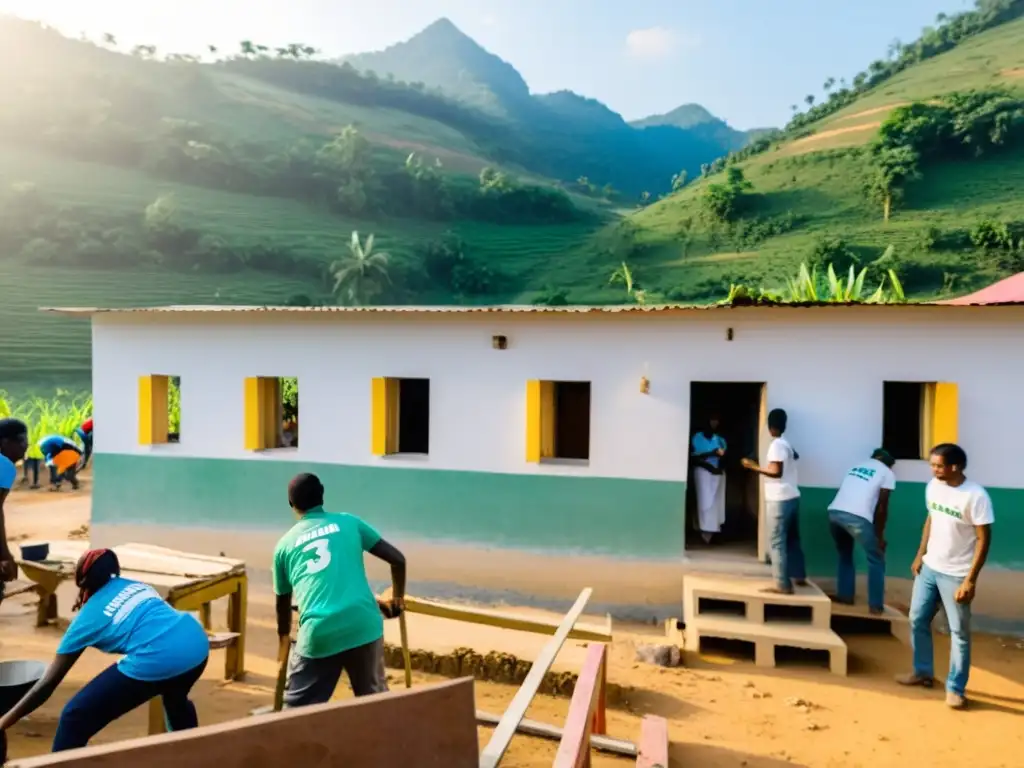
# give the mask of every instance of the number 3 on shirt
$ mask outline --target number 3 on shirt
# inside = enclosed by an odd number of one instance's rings
[[[327,538],[320,538],[311,542],[301,549],[302,552],[315,551],[315,557],[306,561],[306,574],[315,574],[327,568],[331,561],[331,555],[328,544]]]

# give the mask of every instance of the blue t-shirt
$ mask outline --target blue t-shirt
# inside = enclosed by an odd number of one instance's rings
[[[17,474],[17,470],[15,464],[9,460],[5,455],[0,454],[0,490],[9,490],[13,488]]]
[[[71,440],[61,435],[52,435],[44,438],[38,443],[40,450],[48,462],[63,450],[68,449],[81,452],[81,450],[77,444]]]
[[[692,454],[697,455],[714,451],[719,449],[726,450],[726,441],[721,436],[714,434],[708,439],[703,432],[699,432],[692,438]],[[716,455],[706,458],[704,462],[718,469],[721,458]]]
[[[193,616],[176,610],[166,603],[152,587],[143,583],[116,577],[90,597],[72,622],[57,650],[57,654],[73,654],[92,647],[107,653],[124,654],[117,667],[123,674],[133,679],[148,682],[167,680],[195,668],[209,656],[209,641],[203,628]]]

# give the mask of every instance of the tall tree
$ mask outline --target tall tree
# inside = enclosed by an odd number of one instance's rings
[[[364,305],[382,290],[385,285],[391,283],[389,272],[390,254],[380,251],[374,252],[374,235],[370,233],[365,242],[361,242],[357,231],[353,231],[347,254],[341,259],[331,265],[330,272],[334,279],[333,293],[340,302],[355,306]]]

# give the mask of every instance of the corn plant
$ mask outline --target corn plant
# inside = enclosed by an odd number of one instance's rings
[[[38,397],[32,397],[21,400],[15,400],[0,390],[0,417],[13,417],[25,422],[28,428],[29,448],[27,458],[43,458],[37,444],[47,435],[73,436],[74,432],[92,413],[92,396],[85,394],[75,396],[65,390],[57,390],[55,396],[49,399]]]

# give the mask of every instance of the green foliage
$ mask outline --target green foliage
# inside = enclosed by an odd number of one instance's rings
[[[902,284],[895,272],[890,270],[886,276],[891,286],[886,290],[885,277],[872,293],[864,287],[868,269],[857,270],[852,264],[845,279],[839,277],[830,263],[823,275],[803,262],[796,277],[787,277],[783,288],[754,290],[743,284],[730,285],[728,296],[720,303],[734,305],[757,303],[791,303],[808,304],[825,303],[884,304],[905,302],[906,298]]]
[[[467,251],[466,243],[454,233],[448,232],[440,239],[427,242],[417,247],[417,252],[422,260],[423,267],[427,275],[434,284],[458,296],[487,295],[499,288],[500,284],[508,280],[488,266],[470,257]]]
[[[844,87],[829,94],[826,100],[802,114],[796,114],[785,130],[791,137],[804,127],[821,120],[850,105],[865,93],[876,88],[898,74],[918,64],[947,52],[970,39],[988,30],[1024,15],[1024,0],[975,0],[975,10],[940,17],[937,27],[926,27],[918,41],[905,45],[897,41],[890,48],[888,60],[879,59],[871,63],[867,71],[859,73],[853,78],[852,87]]]
[[[45,398],[36,396],[22,399],[12,398],[5,390],[0,390],[0,418],[13,417],[21,420],[27,425],[29,432],[29,444],[28,457],[41,459],[42,455],[38,447],[38,442],[48,435],[60,435],[71,438],[78,427],[92,415],[92,397],[87,394],[75,395],[65,390],[58,389],[53,397]]]
[[[353,230],[347,254],[331,265],[330,272],[334,279],[333,293],[341,303],[357,306],[366,304],[381,292],[391,282],[389,272],[390,254],[383,252],[374,252],[374,235],[370,234],[363,243],[360,239],[358,232]]]
[[[282,409],[282,418],[285,422],[298,420],[299,406],[298,379],[286,377],[280,380],[281,387]]]
[[[728,170],[725,184],[708,184],[702,196],[702,206],[705,213],[711,220],[726,223],[735,222],[749,208],[750,200],[748,193],[753,186],[745,177],[742,169],[733,165]]]

